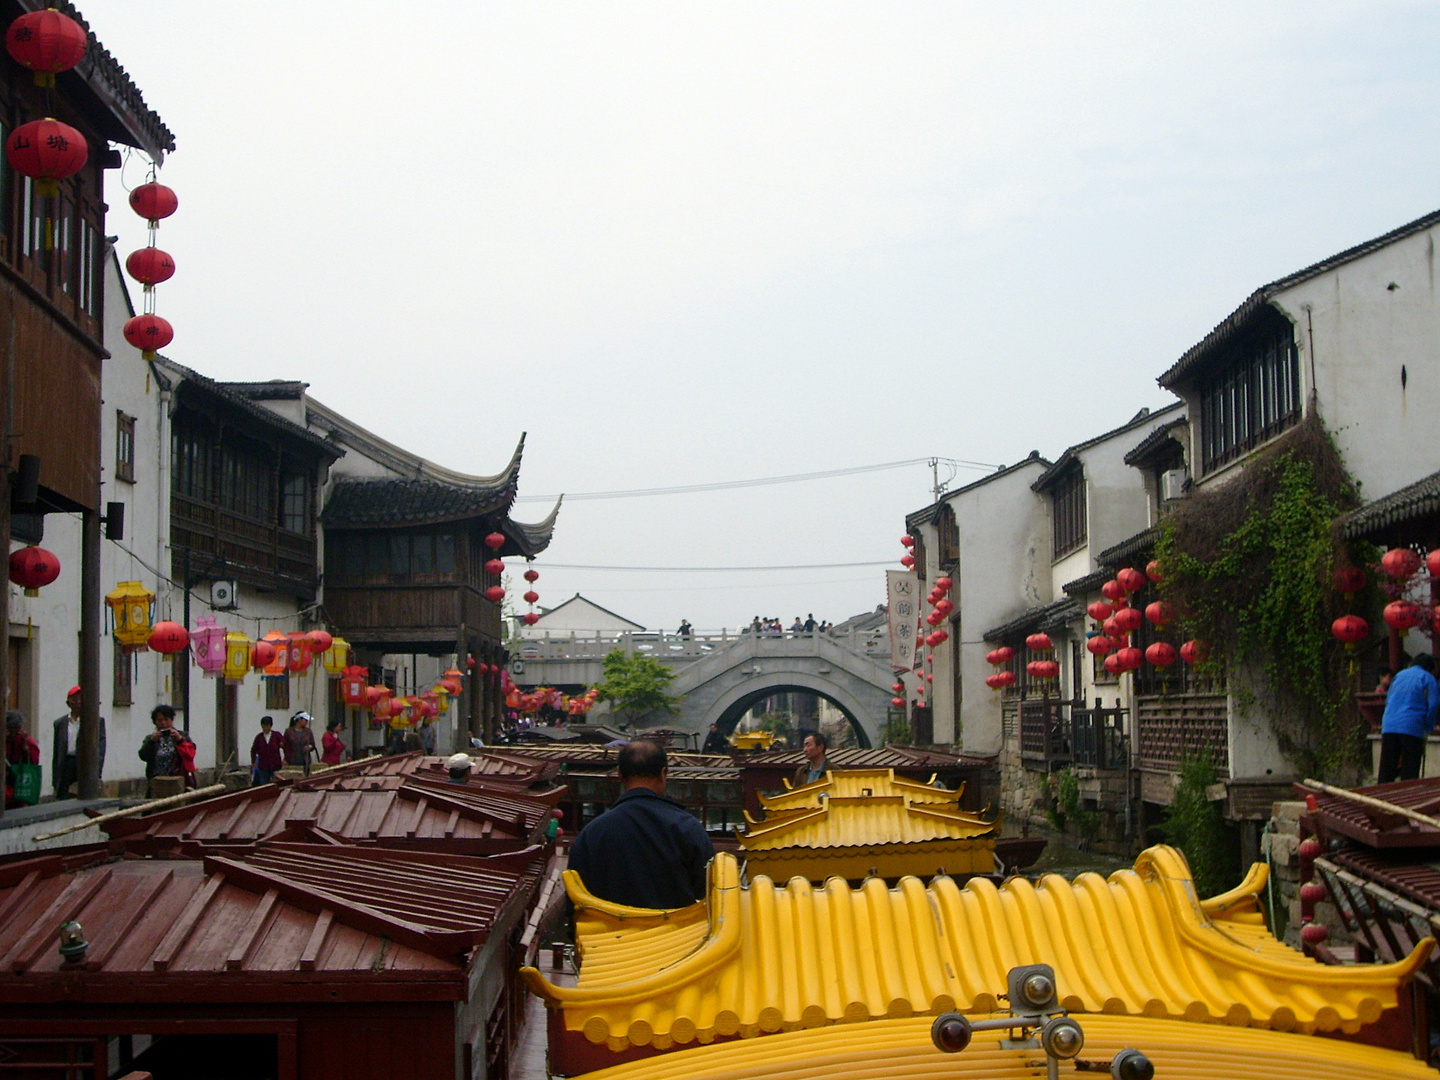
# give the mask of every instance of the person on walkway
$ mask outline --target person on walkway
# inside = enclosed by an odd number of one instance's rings
[[[68,691],[66,701],[69,712],[53,721],[52,766],[52,781],[56,799],[72,798],[70,787],[78,781],[78,749],[82,693],[80,685],[75,685]],[[101,715],[99,723],[98,756],[97,775],[102,775],[106,749],[106,729],[105,718]]]
[[[828,768],[827,756],[828,740],[826,736],[818,731],[806,733],[802,745],[802,752],[807,760],[796,769],[793,782],[797,786],[816,782],[823,779]]]
[[[817,624],[812,613],[808,613],[805,621],[803,625],[803,630],[806,635],[813,635],[817,629]]]
[[[713,723],[709,726],[709,730],[702,748],[702,752],[710,754],[721,754],[728,753],[731,748],[729,741],[719,729],[717,723]]]
[[[468,784],[473,764],[471,757],[463,752],[459,752],[447,759],[447,769],[449,782],[463,785]]]
[[[151,718],[156,730],[143,740],[138,755],[146,764],[147,787],[151,787],[148,782],[159,776],[185,776],[187,788],[193,786],[194,745],[185,733],[174,727],[175,709],[167,704],[161,704],[152,709]],[[155,797],[152,789],[149,797]]]
[[[288,766],[303,768],[308,777],[311,760],[317,752],[313,733],[308,726],[312,718],[307,712],[301,711],[293,714],[284,737],[285,761]]]
[[[24,715],[18,710],[8,710],[6,717],[6,733],[5,752],[6,756],[5,809],[12,809],[25,804],[15,798],[17,774],[16,766],[23,765],[38,767],[40,763],[40,746],[26,730]]]
[[[344,761],[346,753],[346,747],[342,737],[339,732],[343,724],[342,720],[336,719],[330,721],[322,737],[322,746],[321,763],[328,765],[339,765]]]
[[[693,629],[687,618],[683,619],[677,631],[677,635],[684,640],[688,640],[692,638],[693,634]]]
[[[1424,751],[1426,735],[1433,729],[1440,714],[1440,684],[1435,677],[1436,661],[1430,653],[1420,653],[1411,660],[1411,665],[1395,675],[1388,690],[1381,728],[1381,746],[1378,775],[1378,783],[1419,778]]]
[[[267,714],[261,718],[261,730],[252,742],[251,752],[252,768],[252,786],[258,786],[272,782],[275,774],[284,764],[284,737],[273,729],[273,717]]]
[[[570,850],[568,867],[578,873],[587,891],[611,903],[650,909],[673,909],[688,906],[706,896],[706,868],[714,854],[713,845],[703,826],[688,810],[664,796],[668,763],[665,749],[650,739],[634,739],[620,750],[617,764],[623,791],[615,806],[584,826]]]

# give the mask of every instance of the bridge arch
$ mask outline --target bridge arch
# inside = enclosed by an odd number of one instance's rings
[[[872,747],[880,733],[868,730],[864,721],[870,712],[861,701],[843,687],[822,677],[793,670],[749,678],[730,688],[711,703],[701,719],[699,731],[706,731],[711,723],[717,724],[721,732],[728,737],[743,716],[757,703],[772,695],[788,692],[809,692],[829,701],[839,709],[848,721],[858,746],[865,748]]]

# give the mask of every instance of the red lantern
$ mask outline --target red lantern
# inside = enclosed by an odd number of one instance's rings
[[[1058,678],[1059,668],[1058,663],[1052,660],[1038,660],[1027,663],[1027,672],[1033,677],[1044,680]]]
[[[900,682],[896,682],[892,684],[892,691],[898,694],[904,692],[904,685]]]
[[[484,563],[484,571],[488,574],[497,576],[502,575],[505,569],[505,565],[503,561],[497,558],[493,558]]]
[[[1138,608],[1126,607],[1118,610],[1112,618],[1123,633],[1129,633],[1139,630],[1144,620],[1141,612]]]
[[[130,276],[143,284],[152,286],[164,282],[173,276],[176,268],[172,257],[161,249],[154,247],[146,247],[133,252],[126,259],[126,269]]]
[[[916,542],[914,537],[908,534],[901,537],[902,546],[909,548],[913,548]]]
[[[934,678],[933,673],[927,672],[925,676],[927,682],[933,683]]]
[[[522,578],[529,583],[533,583],[538,580],[539,572],[530,567],[524,573]]]
[[[41,195],[53,195],[57,189],[54,182],[72,176],[85,166],[88,156],[88,146],[82,134],[72,127],[52,118],[30,121],[18,127],[6,139],[5,148],[7,160],[16,171],[40,182]]]
[[[32,545],[11,553],[9,560],[9,577],[11,582],[26,589],[26,595],[35,595],[37,590],[54,582],[60,574],[61,566],[55,555],[45,549]]]
[[[952,579],[947,576],[936,579],[936,588],[948,592],[952,589],[954,584]]]
[[[1117,580],[1113,579],[1104,583],[1101,588],[1102,595],[1108,600],[1112,602],[1117,602],[1123,600],[1126,595],[1126,591]]]
[[[1326,899],[1328,892],[1324,885],[1320,882],[1311,880],[1300,887],[1300,898],[1304,903],[1313,904],[1321,902]]]
[[[178,207],[178,198],[173,190],[166,186],[153,181],[136,187],[130,194],[129,201],[132,209],[140,216],[151,222],[156,222],[172,215]]]
[[[1308,922],[1301,929],[1300,936],[1303,943],[1313,946],[1320,944],[1328,939],[1328,928],[1322,924],[1314,922]]]
[[[895,708],[899,709],[904,707],[906,703],[904,698],[899,696],[891,698],[891,705]]]
[[[1151,582],[1158,583],[1163,581],[1162,571],[1158,560],[1152,560],[1146,564],[1145,573]]]
[[[1111,653],[1104,658],[1103,665],[1105,671],[1116,676],[1120,675],[1123,671],[1119,660],[1118,653]]]
[[[1147,583],[1146,575],[1138,569],[1127,567],[1117,571],[1116,580],[1124,591],[1128,594],[1138,591],[1144,587]]]
[[[907,568],[912,568],[915,564],[915,560],[914,556],[910,554],[906,554],[900,558],[900,563]]]
[[[524,601],[528,604],[534,604],[539,598],[539,594],[532,589],[523,594]]]
[[[1114,641],[1102,634],[1087,639],[1086,647],[1089,652],[1096,656],[1104,656],[1111,652],[1116,646]]]
[[[313,656],[313,645],[310,637],[307,633],[293,632],[287,635],[289,642],[289,658],[287,666],[287,671],[295,673],[304,673],[309,669]]]
[[[1026,639],[1025,643],[1027,648],[1033,651],[1047,651],[1053,649],[1053,644],[1048,634],[1043,633],[1030,634]]]
[[[1423,617],[1422,611],[1418,604],[1408,600],[1396,600],[1385,606],[1383,613],[1384,620],[1389,626],[1398,631],[1406,631],[1419,625]]]
[[[938,629],[925,636],[924,641],[929,647],[934,648],[941,644],[948,639],[948,633],[942,629]]]
[[[271,665],[276,660],[276,646],[271,642],[262,639],[255,642],[252,648],[251,657],[252,668],[262,669]]]
[[[1339,617],[1332,623],[1332,635],[1339,641],[1349,645],[1354,645],[1366,640],[1369,632],[1367,620],[1355,615],[1347,615]]]
[[[372,708],[376,706],[390,694],[388,687],[380,686],[367,686],[363,692],[364,704]]]
[[[933,605],[938,604],[945,596],[945,592],[937,587],[932,589],[927,598],[929,603]]]
[[[1298,851],[1301,860],[1305,862],[1311,862],[1322,854],[1322,845],[1318,839],[1310,837],[1300,843]]]
[[[995,680],[1003,687],[1013,685],[1017,680],[1016,674],[1012,671],[1005,670],[994,674],[990,678]]]
[[[1144,612],[1144,617],[1154,625],[1162,628],[1172,621],[1174,617],[1174,611],[1172,605],[1164,601],[1156,601],[1148,605]]]
[[[1352,566],[1337,568],[1334,573],[1332,580],[1335,589],[1349,597],[1364,587],[1367,577],[1362,569]]]
[[[948,616],[954,609],[953,603],[947,599],[941,599],[935,606],[935,610],[943,617]]]
[[[346,668],[342,674],[341,683],[341,692],[344,703],[350,706],[362,706],[366,704],[366,692],[368,688],[368,668],[358,665],[353,665]]]
[[[1208,658],[1208,644],[1200,640],[1191,640],[1182,644],[1179,651],[1180,659],[1189,665],[1202,663]]]
[[[499,532],[492,532],[484,538],[485,545],[496,551],[503,547],[506,541],[505,536]]]
[[[996,673],[987,677],[985,681],[987,685],[993,690],[1000,691],[1006,684],[1001,681],[1001,675],[1006,673]]]
[[[1121,628],[1117,619],[1113,616],[1105,620],[1102,626],[1102,632],[1108,637],[1117,642],[1121,641],[1126,637],[1126,632]]]
[[[52,8],[22,14],[11,23],[6,35],[6,49],[19,64],[40,74],[52,76],[49,80],[35,79],[39,85],[53,86],[53,75],[73,68],[85,55],[88,43],[85,29],[78,22]]]
[[[1096,601],[1087,606],[1087,615],[1098,623],[1103,623],[1113,615],[1114,609],[1110,604],[1103,601]]]
[[[189,643],[189,632],[178,623],[169,620],[156,623],[148,641],[149,648],[158,653],[167,655],[177,653],[187,648]]]
[[[1419,555],[1407,548],[1396,548],[1388,551],[1382,556],[1381,565],[1384,572],[1393,579],[1402,580],[1412,577],[1420,568],[1422,561]]]
[[[333,641],[333,635],[322,629],[317,629],[309,632],[308,636],[314,654],[322,654],[331,648]]]
[[[1155,641],[1145,651],[1145,659],[1155,667],[1164,668],[1168,667],[1175,663],[1178,658],[1178,653],[1175,647],[1168,642]]]
[[[1014,658],[1014,649],[1009,646],[1001,646],[987,654],[986,660],[993,665],[999,665],[1008,663]]]
[[[505,597],[505,589],[501,586],[495,585],[487,588],[484,594],[488,600],[498,603]]]
[[[1127,671],[1138,669],[1143,663],[1144,655],[1139,648],[1131,646],[1120,649],[1114,654],[1122,670]]]
[[[1428,573],[1433,577],[1440,577],[1440,549],[1430,551],[1425,560]]]
[[[153,353],[167,346],[173,341],[174,333],[172,325],[166,319],[154,314],[141,314],[130,318],[124,325],[122,332],[125,339],[129,344],[145,353]]]

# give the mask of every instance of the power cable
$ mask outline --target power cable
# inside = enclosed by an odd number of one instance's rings
[[[567,502],[619,498],[643,497],[695,493],[800,482],[863,474],[919,465],[930,465],[938,460],[953,466],[993,471],[1002,466],[960,459],[927,457],[877,464],[798,474],[656,488],[574,493],[566,493],[564,497]],[[554,502],[558,496],[518,496],[515,502]]]
[[[885,566],[898,565],[895,560],[869,561],[789,565],[755,566],[671,567],[643,566],[615,566],[542,562],[533,564],[538,569],[554,569],[602,571],[672,573],[764,572]]]

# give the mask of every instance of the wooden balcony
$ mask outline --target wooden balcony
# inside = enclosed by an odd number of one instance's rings
[[[1068,764],[1072,759],[1071,734],[1067,711],[1069,702],[1056,698],[1039,698],[1021,701],[1019,708],[1019,737],[1021,757],[1029,764],[1037,764],[1047,768],[1052,764]]]
[[[1137,697],[1136,763],[1143,770],[1167,773],[1177,772],[1183,759],[1207,756],[1221,779],[1230,776],[1228,749],[1228,702],[1225,694],[1173,694]]]
[[[200,572],[217,559],[223,560],[223,568],[210,567],[209,577],[229,576],[259,587],[292,591],[305,598],[313,597],[317,586],[316,539],[291,533],[271,525],[227,511],[215,505],[171,493],[172,574],[178,578],[183,572],[184,549],[190,549],[192,574]]]
[[[339,633],[353,644],[375,646],[408,645],[453,650],[464,625],[468,632],[497,642],[502,637],[500,606],[486,599],[477,589],[462,585],[392,585],[368,587],[326,587],[325,607]]]

